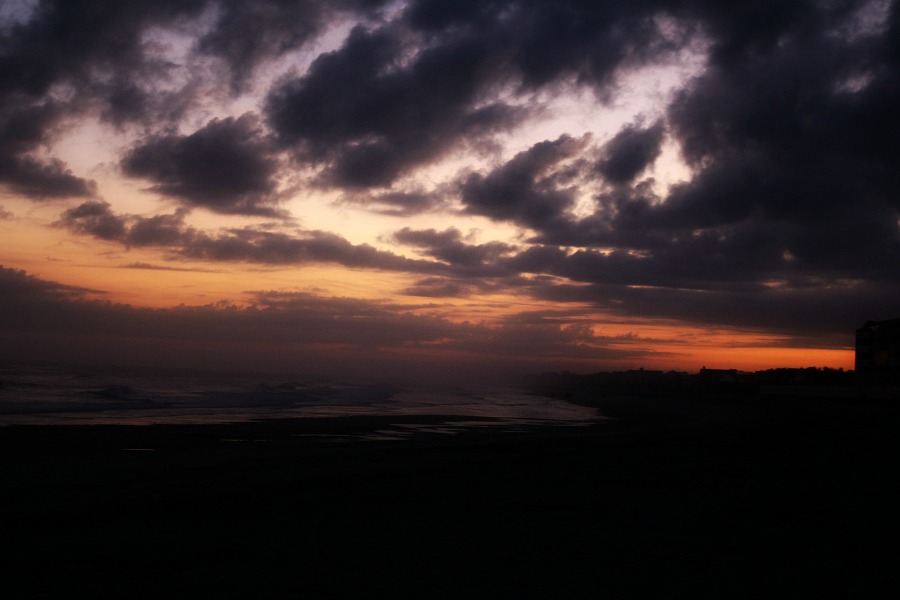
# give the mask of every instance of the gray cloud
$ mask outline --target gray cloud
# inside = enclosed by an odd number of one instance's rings
[[[157,247],[167,250],[173,258],[201,260],[215,262],[242,262],[279,265],[318,263],[333,263],[349,267],[417,273],[449,273],[447,266],[436,262],[410,259],[363,244],[355,245],[335,234],[316,230],[274,231],[259,227],[234,228],[213,233],[199,230],[184,223],[184,212],[151,216],[118,215],[107,202],[91,201],[66,210],[55,224],[73,232],[135,247]]]
[[[64,212],[57,224],[68,228],[77,233],[90,235],[97,238],[105,240],[121,241],[125,239],[127,230],[126,219],[114,214],[109,204],[103,201],[90,201],[69,209]]]
[[[212,305],[166,309],[147,309],[86,299],[87,290],[70,288],[0,267],[0,339],[15,344],[20,360],[52,338],[52,358],[56,360],[100,360],[107,364],[136,364],[204,368],[214,365],[241,369],[290,370],[306,376],[352,378],[364,377],[405,381],[424,375],[426,381],[454,382],[464,372],[470,385],[481,379],[493,381],[530,372],[536,364],[570,367],[584,360],[595,361],[621,357],[621,350],[611,351],[606,344],[622,341],[596,336],[586,328],[566,326],[551,320],[510,321],[493,328],[484,324],[456,323],[439,317],[416,314],[414,308],[388,302],[319,296],[307,293],[255,292],[247,296],[251,304],[245,308]],[[625,355],[638,357],[650,354],[638,344]],[[456,357],[450,365],[445,358],[449,355]],[[48,358],[45,347],[41,358]]]
[[[641,128],[636,125],[627,126],[619,132],[608,142],[603,146],[604,156],[599,162],[597,168],[604,178],[613,183],[624,183],[632,180],[654,162],[661,152],[661,143],[663,139],[664,129],[662,122],[657,122],[646,128]]]
[[[463,139],[509,128],[521,119],[523,111],[497,102],[487,107],[477,106],[488,67],[493,58],[492,40],[474,35],[460,36],[447,42],[420,50],[409,65],[399,67],[404,53],[409,51],[400,34],[388,27],[369,32],[357,26],[340,50],[318,56],[305,76],[282,83],[270,92],[266,109],[269,121],[283,145],[295,148],[302,158],[326,163],[326,179],[333,185],[350,188],[387,186],[409,169],[429,163],[460,143]],[[347,93],[355,89],[366,89],[365,93]]]
[[[13,26],[0,29],[0,183],[23,195],[33,198],[92,196],[95,190],[92,183],[71,173],[65,164],[57,160],[39,158],[35,153],[54,139],[64,123],[96,109],[118,123],[145,114],[154,100],[149,94],[155,91],[138,82],[166,74],[168,67],[145,53],[141,34],[150,26],[165,26],[196,15],[205,5],[204,1],[162,2],[140,0],[126,4],[102,0],[65,1],[44,0]]]
[[[13,96],[6,105],[0,104],[0,184],[4,184],[14,192],[36,199],[67,197],[89,197],[95,194],[95,184],[88,180],[75,176],[61,160],[36,156],[34,152],[41,146],[50,142],[54,129],[58,127],[66,114],[66,109],[51,101],[39,103],[31,102],[20,96]]]
[[[401,217],[437,211],[445,207],[447,201],[444,194],[438,191],[433,192],[421,191],[390,191],[379,193],[374,193],[370,191],[359,193],[348,193],[343,195],[339,203],[360,206],[372,212]]]
[[[219,271],[212,269],[178,267],[169,265],[159,265],[150,263],[138,262],[133,262],[120,266],[124,269],[130,269],[160,271],[189,272],[204,273],[215,273]]]
[[[255,116],[245,114],[239,118],[215,119],[202,128],[187,136],[167,135],[154,137],[131,149],[122,160],[122,168],[129,176],[146,178],[154,182],[153,190],[181,201],[187,206],[207,208],[218,213],[275,216],[283,214],[273,206],[275,202],[277,161],[258,127]]]
[[[433,229],[425,230],[412,230],[408,228],[404,228],[394,234],[394,238],[398,243],[417,247],[423,249],[427,255],[457,267],[465,268],[479,267],[496,262],[499,257],[511,253],[514,249],[511,245],[499,242],[491,242],[476,245],[466,244],[460,231],[454,228],[439,232]]]
[[[365,19],[380,20],[380,9],[388,2],[384,0],[354,0],[332,1],[310,0],[232,0],[217,3],[217,16],[211,29],[197,39],[196,50],[201,53],[219,57],[230,70],[232,92],[237,93],[243,91],[248,80],[259,65],[280,57],[287,53],[301,48],[321,35],[333,22],[350,15]]]
[[[54,140],[65,124],[86,117],[97,117],[122,129],[137,124],[150,131],[169,130],[186,116],[201,95],[216,94],[215,85],[222,78],[194,58],[215,55],[230,72],[232,92],[240,91],[258,66],[312,41],[340,14],[367,14],[381,2],[317,2],[182,0],[136,0],[125,4],[108,0],[40,0],[29,13],[5,15],[6,23],[0,22],[0,183],[20,194],[33,198],[93,196],[94,184],[70,172],[64,162],[38,157],[37,152]],[[169,42],[154,39],[161,32],[200,31],[183,64],[175,64],[159,51]],[[180,176],[175,191],[195,201],[210,202]],[[198,20],[209,14],[218,15],[208,27]],[[149,175],[161,175],[151,168]]]
[[[299,48],[317,36],[327,24],[328,11],[323,3],[312,1],[285,2],[271,0],[251,2],[223,2],[214,26],[198,40],[197,47],[200,52],[220,57],[231,72],[231,87],[235,93],[240,92],[258,64]]]
[[[0,265],[0,298],[4,304],[10,306],[27,305],[36,301],[59,301],[76,300],[82,298],[89,293],[98,291],[80,287],[66,285],[38,278],[21,270],[8,268]]]
[[[712,326],[744,332],[786,336],[786,345],[840,349],[849,349],[853,343],[853,333],[865,320],[893,318],[900,286],[889,286],[836,282],[829,285],[827,294],[817,285],[766,289],[702,290],[630,287],[611,285],[543,285],[531,290],[537,297],[556,302],[590,303],[597,308],[625,318],[633,317],[670,319],[702,326]]]
[[[486,175],[475,173],[469,175],[460,183],[460,196],[468,212],[490,217],[494,219],[512,221],[528,227],[541,229],[562,218],[574,204],[573,185],[578,172],[560,164],[585,150],[586,139],[577,140],[565,135],[556,140],[540,142],[515,156],[506,163]]]

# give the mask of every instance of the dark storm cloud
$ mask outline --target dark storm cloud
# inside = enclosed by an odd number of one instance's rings
[[[63,162],[57,159],[35,156],[36,152],[51,141],[53,130],[59,126],[65,115],[65,109],[52,102],[32,103],[18,94],[4,101],[0,91],[0,184],[4,184],[14,192],[36,199],[67,197],[89,197],[95,194],[95,184],[72,173]]]
[[[6,23],[0,23],[0,184],[31,198],[92,196],[94,184],[70,172],[64,163],[36,155],[52,143],[66,124],[85,117],[95,117],[121,128],[137,124],[149,130],[171,129],[195,106],[198,96],[213,93],[221,75],[192,60],[196,56],[218,56],[230,72],[233,91],[239,91],[257,66],[311,41],[341,14],[363,14],[379,7],[379,2],[250,1],[180,0],[137,0],[125,3],[109,0],[44,0],[35,3],[34,10],[6,15]],[[189,64],[175,64],[165,57],[166,38],[156,39],[165,32],[191,33],[200,32],[186,59]],[[193,201],[216,205],[183,177],[165,174],[176,179],[174,191]],[[261,208],[254,203],[248,207],[230,197],[227,208],[242,212]],[[248,193],[268,192],[251,184]],[[203,21],[204,15],[216,16],[210,24]]]
[[[897,281],[900,273],[894,266],[900,259],[897,221],[900,162],[889,141],[900,132],[887,107],[900,102],[900,63],[888,51],[893,32],[846,37],[834,34],[835,24],[825,7],[809,8],[802,16],[791,10],[778,44],[761,40],[752,52],[739,53],[734,47],[716,61],[692,85],[681,92],[669,110],[669,122],[696,176],[673,190],[664,203],[648,207],[631,224],[619,219],[613,226],[621,232],[641,228],[667,236],[673,242],[652,249],[656,256],[695,246],[694,258],[701,262],[704,254],[717,253],[728,259],[709,276],[729,277],[729,266],[756,260],[756,278],[763,279],[780,270],[819,275],[823,280],[842,277]],[[754,248],[741,239],[770,239]],[[698,231],[701,238],[716,238],[700,245],[695,242]]]
[[[381,7],[386,4],[385,0],[341,1],[301,0],[257,0],[217,2],[217,15],[213,27],[197,41],[197,50],[202,53],[216,56],[222,59],[231,72],[231,86],[234,93],[242,91],[255,68],[261,64],[300,48],[320,35],[336,20],[351,14],[363,18],[379,19]]]
[[[319,56],[304,76],[283,82],[270,91],[266,111],[269,122],[283,144],[294,149],[301,158],[326,165],[326,181],[339,187],[387,186],[405,174],[483,136],[510,129],[529,115],[530,109],[500,101],[484,102],[501,88],[508,87],[522,93],[553,86],[564,80],[575,80],[593,88],[602,96],[611,97],[618,75],[682,47],[688,39],[673,20],[666,28],[654,17],[662,10],[651,5],[504,2],[438,4],[412,1],[399,21],[377,29],[356,28],[339,50]]]
[[[142,96],[142,87],[130,82],[165,71],[166,67],[145,56],[141,34],[150,26],[170,24],[182,18],[196,15],[205,2],[138,1],[134,2],[47,0],[38,3],[28,18],[0,31],[0,182],[26,197],[36,198],[94,195],[93,184],[71,173],[62,161],[37,157],[37,152],[50,144],[67,121],[79,117],[99,104],[101,111],[124,120],[125,112],[143,110],[150,101]],[[114,88],[119,94],[108,94]]]
[[[263,61],[281,56],[285,53],[298,48],[319,34],[326,23],[327,11],[321,2],[303,0],[290,2],[269,0],[252,2],[226,2],[221,5],[214,27],[200,38],[197,45],[200,51],[220,57],[231,70],[231,85],[234,91],[240,91],[256,66]]]
[[[502,210],[502,187],[468,199],[467,207],[497,220],[527,224],[538,232],[532,241],[547,246],[530,248],[502,262],[511,271],[549,274],[583,284],[572,287],[578,298],[634,316],[653,315],[724,325],[764,326],[787,331],[798,322],[808,334],[832,317],[845,334],[867,313],[889,316],[890,298],[900,278],[900,195],[900,164],[890,142],[900,133],[889,107],[900,104],[897,4],[893,3],[885,26],[858,24],[862,2],[838,5],[749,3],[721,10],[711,5],[686,4],[672,11],[701,25],[713,48],[708,68],[679,92],[661,122],[646,129],[627,127],[602,148],[601,174],[617,186],[595,193],[596,213],[579,219],[563,211],[544,219],[524,219],[514,210]],[[658,154],[664,131],[673,137],[693,171],[692,177],[660,197],[649,182],[631,183]],[[522,185],[506,195],[516,207],[544,189],[526,176],[509,179]],[[609,296],[620,299],[615,306],[607,304]],[[565,253],[554,246],[577,248]]]
[[[474,173],[466,177],[460,184],[460,196],[468,212],[486,216],[498,220],[509,220],[528,227],[540,229],[562,218],[574,203],[572,181],[578,174],[577,170],[559,165],[583,151],[586,145],[586,139],[576,140],[565,134],[556,140],[540,142],[515,156],[507,162],[486,175]]]
[[[662,122],[658,122],[648,127],[643,129],[636,125],[627,126],[603,146],[604,157],[598,163],[597,168],[604,178],[613,183],[624,183],[632,180],[656,160],[661,151],[660,145],[663,139],[664,129]]]
[[[463,30],[479,31],[501,43],[501,51],[506,59],[502,66],[507,76],[513,75],[527,88],[533,89],[553,83],[560,78],[567,77],[594,86],[605,96],[621,69],[637,66],[671,51],[686,41],[685,34],[676,23],[669,23],[665,32],[654,18],[678,7],[676,2],[594,2],[579,0],[552,2],[499,1],[446,3],[439,0],[412,1],[406,13],[406,20],[414,27],[432,35]]]
[[[130,176],[146,178],[154,182],[153,190],[181,201],[187,206],[202,207],[219,213],[275,216],[281,214],[273,205],[276,186],[274,179],[277,163],[253,116],[246,114],[239,118],[215,119],[202,128],[187,136],[169,135],[154,137],[131,149],[122,159],[122,169]]]
[[[410,52],[396,28],[385,28],[369,31],[356,27],[339,50],[320,55],[303,77],[281,83],[270,92],[267,105],[269,122],[284,145],[294,147],[302,158],[327,163],[326,179],[332,184],[344,187],[387,186],[408,170],[436,159],[463,140],[510,127],[521,120],[522,110],[496,102],[488,106],[475,106],[484,86],[494,84],[489,78],[490,64],[494,59],[493,40],[468,34],[419,50],[410,63],[404,65],[404,55]]]
[[[204,0],[140,0],[124,3],[107,0],[45,0],[38,3],[29,20],[3,32],[0,61],[0,93],[16,91],[35,97],[45,94],[51,86],[63,82],[76,86],[97,80],[97,75],[127,76],[129,71],[144,72],[157,66],[144,55],[143,34],[148,27],[170,25],[182,19],[196,16],[208,3]]]

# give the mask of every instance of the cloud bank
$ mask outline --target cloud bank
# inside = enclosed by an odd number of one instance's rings
[[[161,260],[198,262],[297,265],[320,263],[407,274],[412,284],[397,293],[438,299],[505,293],[558,304],[559,310],[586,306],[618,317],[737,327],[812,340],[825,347],[846,346],[851,329],[866,319],[895,317],[900,279],[900,121],[900,7],[896,1],[795,2],[652,0],[646,2],[404,1],[282,2],[42,0],[5,14],[0,25],[0,187],[19,198],[66,203],[56,224],[72,234],[133,248],[156,249]],[[510,141],[533,129],[554,100],[579,94],[610,110],[627,100],[627,83],[640,73],[674,73],[688,57],[697,63],[694,76],[679,80],[670,94],[660,94],[652,110],[618,126],[565,131],[514,149]],[[52,150],[70,128],[85,122],[106,124],[131,140],[116,159],[119,173],[177,208],[139,216],[109,196],[89,173],[77,173]],[[339,232],[295,226],[286,198],[323,189],[358,209],[398,218],[389,240],[395,250],[350,241]],[[516,230],[519,237],[473,241],[461,221],[475,217]],[[186,216],[204,211],[246,220],[243,225],[216,229],[187,224]],[[403,221],[423,213],[445,215],[446,228],[419,227]],[[668,151],[674,151],[686,175],[661,182],[671,166]],[[212,103],[241,106],[236,114],[212,116]],[[261,226],[259,217],[276,221],[279,227]]]

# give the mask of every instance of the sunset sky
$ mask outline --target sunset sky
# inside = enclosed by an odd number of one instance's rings
[[[392,377],[405,374],[459,380],[532,371],[800,367],[853,367],[853,330],[869,319],[900,318],[900,6],[888,0],[709,1],[339,0],[3,0],[0,17],[0,358],[254,370],[290,370],[310,376]]]

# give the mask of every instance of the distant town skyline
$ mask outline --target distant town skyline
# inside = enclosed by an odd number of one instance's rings
[[[866,322],[900,317],[900,120],[900,9],[896,0],[817,2],[653,0],[646,2],[373,0],[320,1],[11,0],[0,10],[0,358],[341,374],[363,377],[482,378],[548,369],[587,372],[636,368],[694,371],[707,368],[854,367],[855,330]]]

